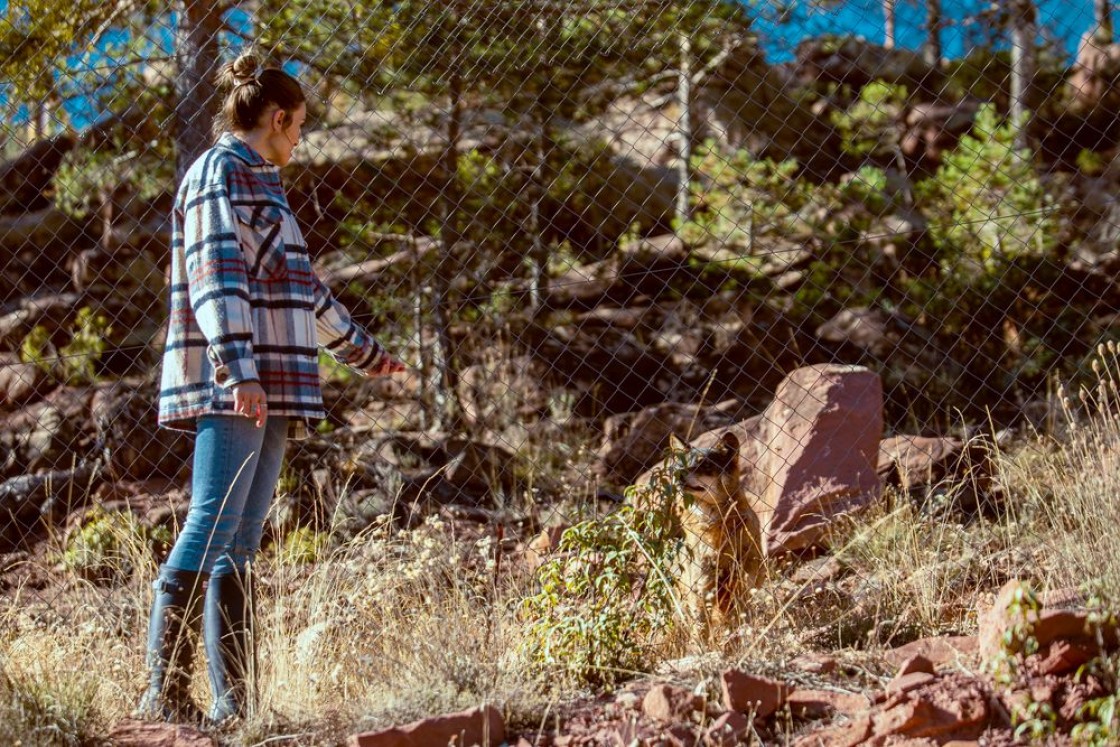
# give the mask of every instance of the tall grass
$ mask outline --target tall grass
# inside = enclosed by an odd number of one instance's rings
[[[498,704],[512,722],[530,728],[552,713],[555,702],[584,692],[579,682],[528,660],[523,600],[537,588],[531,574],[510,571],[511,557],[499,553],[493,527],[432,519],[407,532],[379,522],[352,538],[341,533],[310,545],[310,553],[264,552],[256,566],[259,594],[257,706],[236,732],[222,736],[235,744],[260,744],[284,735],[301,744],[342,744],[349,733],[485,703]],[[774,567],[738,628],[706,648],[680,630],[668,630],[650,670],[687,668],[703,681],[730,664],[770,670],[807,650],[841,645],[870,657],[877,647],[924,635],[975,631],[976,613],[992,590],[1014,576],[1065,588],[1091,581],[1111,605],[1120,600],[1120,554],[1114,550],[1120,516],[1120,402],[1115,345],[1099,350],[1094,387],[1059,399],[1062,419],[1054,433],[1038,434],[994,454],[1005,508],[999,519],[948,519],[955,514],[925,513],[899,495],[869,510],[836,536],[833,552],[844,570],[823,580],[792,581],[790,569]],[[143,647],[155,568],[147,539],[121,536],[108,544],[121,570],[87,576],[59,564],[43,571],[52,580],[48,590],[19,589],[0,597],[0,743],[67,745],[93,742],[131,711],[144,685]],[[202,705],[210,699],[203,661],[198,661],[193,693]],[[59,538],[47,564],[56,562],[67,538]],[[131,524],[121,521],[113,531],[127,532]]]

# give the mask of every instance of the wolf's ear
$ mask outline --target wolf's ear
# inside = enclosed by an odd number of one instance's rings
[[[669,433],[669,449],[674,453],[688,450],[689,446],[679,439],[675,433]]]
[[[740,441],[734,433],[730,431],[726,431],[721,435],[720,443],[722,447],[736,454],[738,454],[740,447]]]

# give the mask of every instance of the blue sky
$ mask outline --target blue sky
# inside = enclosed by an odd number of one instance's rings
[[[790,0],[792,11],[786,23],[779,24],[772,19],[775,0],[759,0],[763,9],[757,13],[756,27],[770,62],[780,62],[790,59],[798,41],[825,34],[855,35],[880,43],[883,38],[883,19],[880,0],[841,0],[825,5],[819,0]],[[1040,25],[1073,56],[1080,36],[1093,24],[1092,0],[1037,0]],[[943,53],[951,59],[968,52],[970,35],[977,27],[966,20],[980,9],[991,5],[990,0],[942,0],[946,26],[942,32]],[[897,15],[897,41],[899,46],[916,49],[924,42],[925,6],[922,2],[898,0]],[[91,99],[78,99],[67,104],[66,108],[76,126],[83,127],[105,113],[99,111],[102,107]],[[112,67],[112,47],[122,39],[107,35],[101,48],[86,56],[84,60],[74,59],[70,62],[86,67]],[[149,30],[149,39],[154,49],[170,50],[172,23]],[[241,11],[234,10],[232,21],[248,26],[249,17]],[[0,0],[0,22],[7,21],[8,0]],[[0,103],[6,98],[0,93]]]

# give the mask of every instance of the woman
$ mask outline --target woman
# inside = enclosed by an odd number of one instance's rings
[[[155,582],[147,654],[150,682],[138,708],[141,717],[198,720],[201,715],[188,696],[194,637],[202,626],[214,702],[208,717],[217,724],[244,714],[254,661],[250,564],[260,545],[264,522],[279,475],[287,438],[305,438],[311,425],[325,417],[319,384],[318,345],[341,362],[366,375],[384,375],[407,370],[358,325],[314,273],[303,238],[293,218],[279,174],[299,140],[307,109],[299,82],[278,68],[261,69],[254,56],[246,54],[221,69],[218,84],[228,87],[218,141],[192,164],[177,192],[173,216],[169,330],[164,353],[159,404],[160,426],[195,431],[191,501],[186,522]]]

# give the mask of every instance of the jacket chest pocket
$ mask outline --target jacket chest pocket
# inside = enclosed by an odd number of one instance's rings
[[[233,209],[238,221],[243,225],[242,244],[250,276],[259,278],[278,279],[287,276],[286,249],[282,231],[285,211],[274,203],[254,204],[234,205]]]

